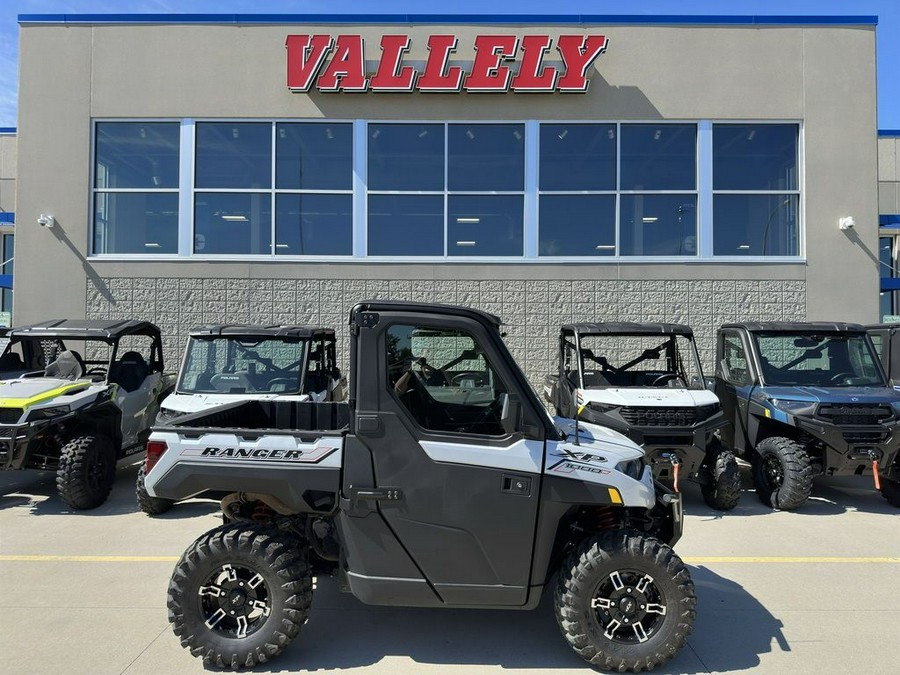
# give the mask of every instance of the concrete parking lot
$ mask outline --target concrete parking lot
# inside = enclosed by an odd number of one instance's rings
[[[896,649],[900,641],[900,513],[873,491],[868,478],[819,480],[812,499],[800,512],[786,513],[765,509],[748,489],[736,511],[722,515],[708,509],[692,485],[685,490],[686,534],[675,548],[691,567],[698,594],[697,622],[687,647],[658,673],[742,672],[767,673],[896,673]],[[166,586],[175,560],[195,537],[218,524],[216,503],[197,499],[152,519],[137,511],[133,490],[136,468],[120,470],[110,501],[94,511],[69,513],[55,494],[53,475],[25,472],[0,474],[0,670],[5,673],[144,674],[203,672],[202,663],[180,647],[168,625],[165,606]],[[591,672],[562,640],[548,599],[534,612],[373,608],[338,592],[331,578],[318,580],[311,617],[303,632],[283,656],[256,672],[337,672],[384,674],[524,672],[528,673]]]

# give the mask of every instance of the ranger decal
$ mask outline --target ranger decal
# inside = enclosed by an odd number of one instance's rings
[[[266,461],[277,461],[307,463],[318,463],[336,451],[338,447],[317,447],[306,450],[298,449],[279,449],[228,447],[224,448],[216,447],[193,447],[182,450],[181,455],[200,457],[207,457],[237,459],[246,459]]]

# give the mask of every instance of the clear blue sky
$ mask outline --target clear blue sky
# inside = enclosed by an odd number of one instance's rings
[[[572,0],[562,3],[545,0],[457,0],[444,4],[419,0],[355,0],[299,1],[267,0],[118,0],[114,2],[47,0],[4,0],[0,9],[0,127],[17,126],[18,14],[67,13],[384,13],[537,14],[639,14],[720,15],[724,14],[759,15],[874,15],[879,17],[877,32],[878,92],[878,129],[900,130],[900,0]]]

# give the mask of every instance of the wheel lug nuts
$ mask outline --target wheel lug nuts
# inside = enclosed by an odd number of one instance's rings
[[[627,618],[625,618],[624,621],[625,624],[629,623],[629,619]]]
[[[235,611],[231,611],[230,613],[231,615],[235,615]]]

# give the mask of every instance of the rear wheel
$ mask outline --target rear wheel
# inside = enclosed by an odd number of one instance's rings
[[[733,509],[738,504],[742,489],[742,484],[739,466],[733,453],[722,446],[718,441],[714,440],[707,450],[707,454],[703,469],[703,479],[701,483],[701,490],[705,501],[710,507],[718,510],[727,511]]]
[[[61,450],[56,480],[58,494],[69,507],[76,510],[92,509],[105,502],[110,492],[115,478],[116,460],[113,444],[106,436],[95,434],[85,434],[70,439]]]
[[[170,623],[183,646],[209,666],[224,668],[251,667],[268,661],[282,652],[299,633],[308,616],[312,593],[312,579],[309,566],[297,540],[274,528],[263,524],[233,523],[222,526],[203,535],[188,548],[174,570],[169,587],[167,604]]]
[[[756,447],[753,459],[753,477],[758,496],[764,504],[780,510],[793,510],[802,505],[811,494],[813,473],[807,453],[801,445],[787,438],[781,437],[771,437],[763,440]]]
[[[563,635],[575,651],[588,662],[602,669],[622,672],[650,670],[674,656],[684,644],[693,627],[696,602],[694,586],[687,568],[671,548],[656,539],[637,532],[612,532],[589,538],[576,549],[562,565],[555,595],[555,612]]]
[[[146,489],[145,480],[145,469],[141,465],[136,482],[136,498],[141,511],[148,515],[156,515],[164,513],[170,510],[176,501],[169,499],[150,496]]]

